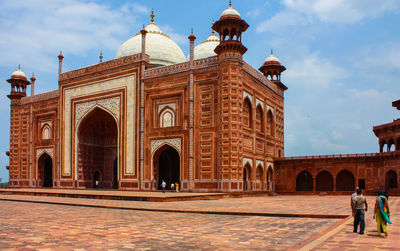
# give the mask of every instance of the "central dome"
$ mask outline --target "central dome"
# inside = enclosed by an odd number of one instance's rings
[[[145,48],[146,54],[150,55],[150,64],[159,65],[170,65],[184,62],[186,61],[184,53],[181,49],[174,41],[170,39],[168,35],[164,34],[158,26],[152,21],[152,22],[145,27],[146,32],[147,31]],[[122,44],[119,49],[116,55],[116,58],[119,58],[135,54],[141,53],[142,43],[142,37],[140,32]]]

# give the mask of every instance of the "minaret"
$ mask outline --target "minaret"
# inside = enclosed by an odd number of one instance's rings
[[[281,81],[281,73],[287,69],[285,67],[281,65],[280,60],[276,57],[274,55],[272,49],[271,51],[271,56],[267,57],[262,67],[259,68],[259,72],[260,71],[270,80],[280,88],[284,91],[288,89]]]
[[[59,56],[58,54],[59,62],[59,77],[61,75],[62,71],[62,62],[64,57],[62,53],[62,52],[61,50]]]
[[[193,33],[193,27],[190,35],[188,38],[190,42],[190,58],[189,62],[190,68],[189,91],[189,121],[188,125],[189,129],[189,152],[188,156],[189,178],[189,190],[194,190],[194,164],[195,166],[194,157],[194,150],[195,146],[194,141],[194,103],[195,99],[194,78],[193,70],[194,52],[194,42],[196,37]]]
[[[11,78],[7,80],[11,85],[11,92],[7,97],[11,100],[11,104],[12,103],[20,100],[21,98],[26,96],[26,87],[32,83],[27,80],[25,73],[21,71],[19,66],[19,69],[13,72]]]
[[[35,79],[34,73],[32,73],[32,77],[30,78],[31,82],[31,96],[34,96],[34,90],[36,78]]]
[[[249,26],[240,16],[239,12],[231,7],[231,2],[228,8],[223,11],[219,20],[213,24],[212,29],[219,33],[220,37],[220,44],[213,50],[218,54],[219,68],[219,73],[218,94],[219,98],[218,109],[218,131],[217,162],[217,172],[219,183],[218,188],[222,191],[239,191],[243,190],[243,170],[242,166],[243,150],[242,117],[242,109],[243,103],[242,96],[243,86],[241,77],[242,75],[242,67],[243,63],[242,58],[247,49],[242,43],[242,34]]]

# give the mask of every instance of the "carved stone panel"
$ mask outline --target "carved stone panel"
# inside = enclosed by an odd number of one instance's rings
[[[156,150],[161,146],[165,144],[169,144],[173,146],[177,149],[180,154],[181,152],[181,138],[170,138],[166,139],[160,139],[152,140],[151,143],[151,150],[153,155],[155,151]]]

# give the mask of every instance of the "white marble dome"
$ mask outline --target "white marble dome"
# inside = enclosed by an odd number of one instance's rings
[[[265,62],[279,62],[280,64],[280,60],[276,57],[274,56],[272,52],[271,51],[271,55],[270,56],[266,58]]]
[[[153,22],[152,22],[144,28],[148,32],[146,35],[146,42],[145,47],[146,54],[150,55],[150,64],[163,65],[170,65],[184,62],[186,61],[184,53],[181,49],[174,41],[170,39],[168,35],[164,34],[158,26]],[[139,53],[141,53],[142,43],[142,37],[140,32],[122,44],[119,49],[117,53],[115,58],[119,58]]]
[[[230,6],[228,6],[230,7],[226,9],[222,12],[221,17],[224,16],[228,15],[232,15],[239,16],[240,18],[240,13],[235,9]]]
[[[195,61],[197,59],[212,57],[217,55],[214,51],[215,48],[220,44],[220,40],[218,36],[216,36],[214,32],[207,38],[207,39],[200,44],[195,47],[194,50],[194,57]],[[187,58],[188,61],[190,58],[190,54]]]
[[[11,76],[11,78],[16,78],[14,77],[21,78],[25,78],[26,80],[26,76],[24,72],[19,69],[15,71],[14,71]]]

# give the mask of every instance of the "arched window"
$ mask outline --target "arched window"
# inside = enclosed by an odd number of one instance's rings
[[[296,191],[313,191],[313,178],[310,172],[306,171],[302,171],[297,175],[296,182]]]
[[[393,139],[390,139],[388,143],[388,151],[394,151],[395,143]]]
[[[260,105],[258,105],[256,111],[256,130],[259,131],[263,132],[264,127],[263,122],[263,111]]]
[[[395,189],[399,188],[398,187],[397,180],[397,175],[395,171],[391,170],[386,173],[385,186],[386,190]]]
[[[175,126],[175,119],[174,112],[173,110],[169,108],[165,108],[165,109],[161,111],[160,116],[160,127],[164,128],[167,127],[171,127]]]
[[[347,170],[341,170],[336,177],[336,191],[354,191],[355,187],[355,179],[353,173]]]
[[[267,131],[268,135],[273,136],[275,135],[274,130],[274,124],[273,115],[271,110],[269,110],[267,114]]]
[[[47,124],[43,126],[42,131],[42,140],[50,139],[51,137],[51,129],[49,125]]]
[[[246,128],[247,127],[251,128],[251,122],[252,118],[251,113],[252,113],[251,108],[251,104],[249,99],[247,98],[245,98],[243,105],[243,124]]]
[[[258,165],[256,171],[256,180],[258,181],[262,181],[263,179],[263,170],[261,166],[262,165]]]
[[[325,170],[319,172],[316,177],[316,191],[333,191],[333,185],[334,181],[333,177],[331,173]]]

